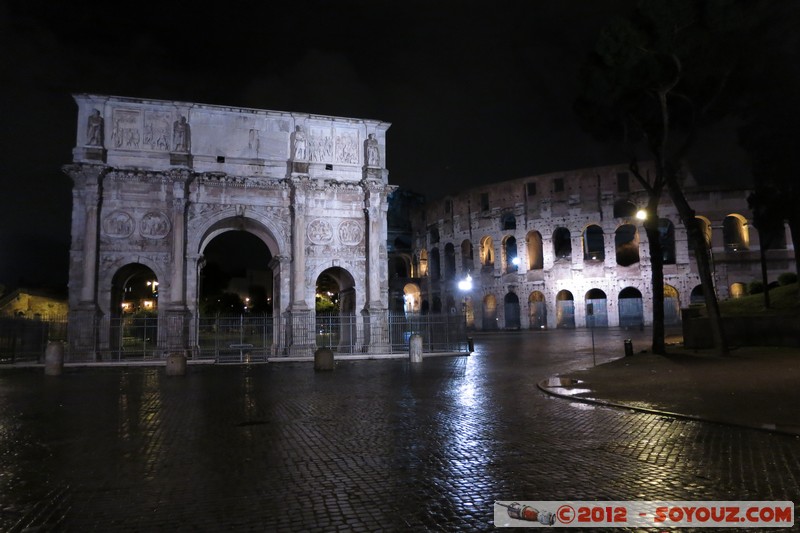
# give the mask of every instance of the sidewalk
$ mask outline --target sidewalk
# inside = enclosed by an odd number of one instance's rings
[[[639,353],[588,369],[550,378],[539,383],[539,388],[545,392],[573,400],[663,413],[669,415],[780,432],[800,436],[800,349],[772,347],[745,347],[733,349],[728,357],[715,356],[704,350],[688,350],[680,346],[671,346],[667,356]]]

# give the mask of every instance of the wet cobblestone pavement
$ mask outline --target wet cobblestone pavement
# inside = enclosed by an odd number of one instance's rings
[[[334,372],[315,373],[310,362],[245,366],[190,366],[186,377],[165,377],[163,367],[67,369],[61,377],[45,377],[41,369],[10,369],[0,372],[0,531],[405,531],[478,531],[492,529],[494,500],[797,500],[800,493],[800,438],[790,436],[589,405],[549,396],[536,388],[540,379],[592,365],[589,332],[550,331],[476,335],[473,356],[427,358],[415,366],[404,360],[340,362]],[[597,363],[621,356],[623,330],[598,331]]]

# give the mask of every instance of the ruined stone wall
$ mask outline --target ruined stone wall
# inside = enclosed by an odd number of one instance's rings
[[[647,206],[647,195],[625,165],[560,172],[514,180],[477,188],[428,203],[414,218],[415,260],[439,254],[439,273],[430,272],[421,279],[423,299],[464,303],[465,297],[478,329],[496,323],[498,327],[581,327],[587,325],[586,302],[605,309],[602,325],[633,325],[636,319],[630,314],[639,312],[642,324],[649,324],[652,316],[651,272],[648,237],[634,211]],[[705,190],[688,182],[689,200],[697,215],[709,220],[716,290],[721,299],[728,298],[732,284],[760,279],[757,233],[747,220],[749,213],[746,201],[748,190]],[[700,283],[695,262],[687,242],[687,233],[666,194],[657,209],[667,231],[670,224],[674,242],[674,257],[664,267],[664,279],[670,293],[669,305],[676,309],[689,305]],[[788,237],[789,248],[769,251],[771,280],[789,269],[793,252]],[[737,218],[746,245],[737,247],[725,217]],[[447,271],[444,251],[451,244],[456,251],[455,272]],[[529,300],[544,297],[546,317],[541,323],[532,314],[539,312]],[[458,291],[457,283],[469,274],[474,284],[470,292]],[[464,242],[472,245],[473,260],[462,260],[461,252]],[[484,321],[494,299],[497,314]],[[588,227],[592,226],[593,237],[586,241]],[[541,259],[537,257],[539,235],[541,239]],[[679,313],[672,313],[666,318],[679,320]],[[516,255],[518,266],[509,262]]]

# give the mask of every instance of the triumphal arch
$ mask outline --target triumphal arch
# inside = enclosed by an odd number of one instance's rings
[[[271,254],[273,312],[281,324],[273,346],[275,354],[309,354],[314,346],[313,332],[307,327],[314,312],[316,282],[324,271],[339,279],[343,304],[359,316],[358,343],[362,351],[379,352],[384,348],[381,334],[388,304],[386,241],[387,195],[391,192],[386,167],[386,133],[390,124],[379,121],[178,102],[83,94],[73,96],[78,106],[77,140],[72,163],[63,168],[74,182],[69,282],[69,347],[71,355],[91,354],[97,357],[114,348],[113,318],[119,316],[125,274],[132,266],[145,265],[158,280],[158,340],[164,354],[196,347],[200,275],[204,262],[204,249],[213,238],[229,231],[246,231],[260,238]]]

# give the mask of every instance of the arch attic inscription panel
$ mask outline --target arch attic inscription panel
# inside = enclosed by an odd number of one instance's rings
[[[273,308],[275,319],[289,328],[285,335],[276,335],[273,354],[311,353],[314,333],[299,328],[313,313],[317,278],[324,270],[336,267],[352,275],[355,309],[367,318],[359,342],[371,352],[378,348],[370,333],[372,321],[388,308],[386,241],[387,195],[393,190],[385,164],[387,122],[179,102],[80,94],[75,96],[78,112],[73,162],[63,168],[73,181],[72,239],[70,265],[70,340],[72,352],[102,357],[114,349],[110,323],[120,316],[120,283],[133,266],[147,267],[158,282],[158,345],[164,354],[176,350],[191,350],[197,343],[196,323],[204,249],[212,239],[228,231],[248,231],[263,241],[271,256]]]

